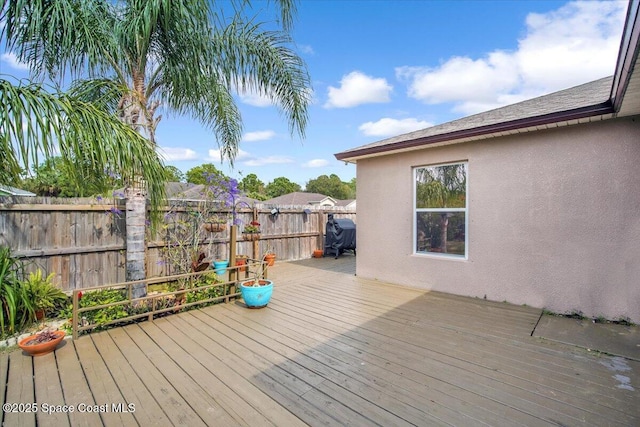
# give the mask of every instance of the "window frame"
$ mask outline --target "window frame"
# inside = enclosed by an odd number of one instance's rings
[[[431,257],[440,259],[461,260],[468,260],[468,251],[469,247],[468,242],[469,210],[469,163],[467,159],[462,161],[457,161],[416,166],[412,167],[413,191],[412,190],[413,204],[413,222],[412,255]],[[417,173],[420,169],[441,167],[451,165],[464,165],[466,178],[465,185],[465,208],[417,208]],[[464,243],[464,255],[436,252],[422,251],[418,251],[417,244],[418,235],[417,224],[418,214],[425,212],[431,213],[446,212],[464,212],[464,232],[465,236]]]

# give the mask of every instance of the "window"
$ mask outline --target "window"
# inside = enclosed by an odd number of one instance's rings
[[[415,232],[414,237],[416,253],[426,253],[444,256],[462,257],[466,258],[467,252],[467,163],[456,163],[443,165],[419,167],[414,169]]]

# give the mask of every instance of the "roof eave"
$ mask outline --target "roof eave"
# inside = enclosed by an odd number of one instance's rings
[[[571,110],[556,112],[544,115],[488,125],[420,138],[402,141],[394,144],[364,148],[335,154],[337,160],[354,163],[357,159],[411,149],[443,142],[455,142],[456,140],[473,138],[533,127],[565,122],[601,115],[613,114],[615,110],[610,100],[602,103],[594,105]]]
[[[627,89],[632,72],[640,51],[640,2],[630,0],[623,35],[622,35],[620,48],[610,96],[615,112],[619,112],[624,99],[624,95]]]

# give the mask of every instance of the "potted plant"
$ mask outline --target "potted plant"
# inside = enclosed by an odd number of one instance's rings
[[[254,273],[252,278],[244,281],[240,283],[240,292],[245,304],[249,308],[263,308],[269,303],[273,290],[273,282],[263,278],[267,267],[267,263],[263,261]]]
[[[191,257],[192,261],[191,264],[191,272],[198,272],[206,270],[210,266],[210,262],[205,261],[206,256],[203,252],[193,251]]]
[[[221,232],[225,230],[227,225],[227,219],[223,217],[215,216],[208,219],[204,224],[205,230],[212,233]]]
[[[275,252],[270,248],[272,247],[268,247],[263,256],[263,261],[267,262],[267,266],[273,266],[275,262],[276,256]]]
[[[43,331],[29,336],[20,340],[18,344],[21,349],[32,356],[39,356],[47,354],[53,351],[66,335],[64,331],[58,330],[54,331],[47,329]]]
[[[237,270],[240,272],[245,272],[247,268],[246,266],[248,261],[248,255],[236,255],[236,265],[238,268]]]
[[[47,277],[43,277],[42,270],[39,269],[30,273],[24,283],[28,295],[31,302],[36,320],[41,320],[45,317],[46,311],[54,308],[57,303],[62,303],[67,300],[67,295],[61,290],[53,284],[52,280],[56,273],[50,273]]]
[[[219,259],[215,259],[213,263],[214,270],[217,275],[224,275],[226,271],[229,264],[228,260]]]
[[[256,221],[252,221],[250,224],[245,226],[243,232],[242,230],[243,239],[249,241],[254,241],[260,239],[260,223]]]

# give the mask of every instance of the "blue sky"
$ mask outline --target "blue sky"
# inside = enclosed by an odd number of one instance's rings
[[[220,161],[218,147],[213,135],[201,125],[186,118],[165,116],[158,127],[157,139],[166,162],[184,171],[203,163],[211,163],[233,177],[255,173],[265,184],[282,175],[304,187],[306,182],[323,174],[336,174],[345,182],[355,177],[356,166],[335,160],[334,154],[340,151],[569,87],[613,74],[627,5],[626,1],[583,2],[541,1],[397,1],[301,0],[293,32],[295,49],[307,64],[313,87],[313,97],[305,139],[292,138],[281,114],[264,99],[248,94],[238,95],[238,101],[243,117],[245,134],[233,169]],[[27,76],[8,51],[0,55],[0,73],[21,77]],[[258,17],[271,15],[262,11],[268,2],[255,1],[254,10]]]

